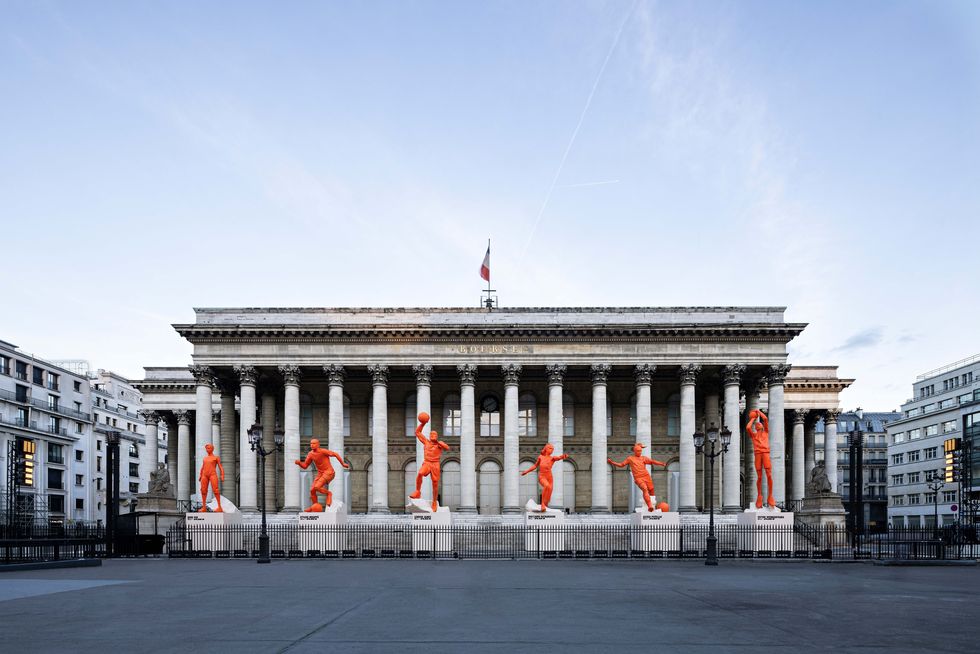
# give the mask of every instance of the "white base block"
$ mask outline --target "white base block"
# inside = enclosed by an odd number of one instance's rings
[[[223,531],[217,528],[241,524],[242,520],[241,512],[236,511],[229,513],[218,513],[210,512],[206,513],[194,512],[185,514],[185,523],[192,550],[232,550],[241,548],[241,534]]]
[[[565,549],[565,535],[563,530],[565,519],[565,512],[555,509],[548,509],[542,512],[539,505],[529,500],[524,515],[525,525],[528,529],[525,536],[525,550],[530,551],[560,551]]]
[[[645,507],[636,509],[631,515],[631,523],[633,530],[631,541],[631,548],[635,550],[654,551],[675,551],[680,549],[680,514],[676,512],[648,511]]]
[[[780,550],[793,550],[794,536],[793,528],[794,524],[794,514],[790,512],[783,512],[778,509],[765,507],[761,509],[751,508],[737,515],[737,524],[741,529],[739,535],[739,549],[756,551],[763,550],[775,551]]]
[[[303,551],[314,550],[326,551],[330,550],[339,551],[346,549],[347,545],[347,534],[343,528],[347,522],[347,513],[343,502],[334,501],[332,505],[326,508],[324,512],[303,512],[298,514],[298,549]]]
[[[412,542],[414,551],[452,552],[453,547],[451,529],[452,519],[450,509],[444,506],[440,506],[437,512],[432,512],[430,506],[432,501],[416,500],[420,502],[424,502],[429,511],[412,511]]]

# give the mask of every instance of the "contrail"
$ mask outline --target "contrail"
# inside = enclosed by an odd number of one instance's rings
[[[613,41],[601,66],[586,101],[577,124],[571,136],[563,154],[553,179],[549,187],[542,205],[536,218],[522,252],[521,257],[523,259],[555,189],[570,151],[573,146],[610,58],[617,46],[625,27],[635,8],[638,0],[634,0],[617,31]]]
[[[617,179],[615,180],[611,180],[588,182],[578,183],[558,186],[555,188],[575,188],[595,186],[602,185],[615,184],[621,181]]]

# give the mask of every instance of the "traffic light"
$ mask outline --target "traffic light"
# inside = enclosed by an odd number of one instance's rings
[[[961,465],[961,439],[957,438],[952,438],[944,440],[944,453],[945,457],[944,480],[947,483],[954,483],[960,481]]]

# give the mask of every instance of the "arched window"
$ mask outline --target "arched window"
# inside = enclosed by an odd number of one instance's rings
[[[487,394],[480,400],[480,437],[500,437],[500,409],[499,400],[495,395]]]
[[[343,400],[343,435],[348,438],[351,434],[350,415],[350,398],[344,393]]]
[[[680,468],[679,462],[675,461],[668,464],[667,470],[668,476],[667,501],[672,511],[677,511],[679,504],[679,490]]]
[[[300,435],[303,437],[313,437],[313,414],[312,397],[307,394],[300,394]]]
[[[450,393],[444,397],[443,412],[444,422],[442,432],[442,436],[460,437],[462,423],[460,397],[458,394]]]
[[[680,436],[680,394],[674,394],[668,397],[667,404],[667,436]]]
[[[445,505],[452,511],[456,511],[461,503],[461,472],[460,463],[456,461],[448,461],[442,467],[439,487],[440,505]]]
[[[616,470],[615,468],[607,463],[607,475],[606,480],[607,492],[607,498],[606,508],[610,511],[612,511],[613,503],[613,477]]]
[[[566,460],[558,463],[562,468],[563,506],[570,512],[575,512],[575,468],[570,460]]]
[[[537,434],[537,416],[536,399],[534,395],[527,393],[520,395],[518,409],[518,435],[521,437],[535,437]]]
[[[612,424],[613,426],[613,411],[611,399],[607,391],[606,400],[606,430],[607,438],[612,437],[613,433]]]
[[[412,438],[415,438],[415,432],[417,425],[417,416],[418,412],[417,407],[417,397],[415,393],[411,393],[406,397],[405,404],[405,435]]]
[[[367,509],[369,512],[373,504],[373,463],[369,463],[367,467]]]
[[[486,461],[480,465],[479,472],[479,514],[499,514],[501,509],[500,480],[500,467],[495,461]]]
[[[575,434],[575,427],[574,400],[570,393],[563,393],[563,435],[566,437],[573,437]]]
[[[406,465],[404,470],[405,474],[405,497],[407,498],[410,494],[415,492],[416,485],[417,463],[415,459],[411,459]]]
[[[519,506],[523,508],[529,499],[538,504],[538,496],[537,471],[519,477]],[[524,471],[534,464],[534,461],[525,459],[520,462],[519,467],[519,471]]]

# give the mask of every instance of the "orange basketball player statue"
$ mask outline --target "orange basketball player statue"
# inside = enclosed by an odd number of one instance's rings
[[[200,472],[199,479],[201,483],[200,489],[202,506],[199,512],[208,512],[206,503],[208,487],[210,486],[213,492],[217,505],[215,512],[221,513],[222,512],[219,488],[219,480],[218,471],[220,471],[220,481],[224,482],[224,471],[219,457],[214,455],[214,446],[210,443],[205,445],[205,449],[207,454],[204,458]]]
[[[548,506],[552,494],[554,483],[552,469],[555,462],[564,460],[568,458],[568,454],[564,454],[557,456],[552,456],[554,449],[553,444],[547,443],[544,447],[533,465],[528,469],[522,472],[521,476],[526,475],[538,468],[538,482],[541,487],[541,496],[540,509],[542,512],[547,511]]]
[[[642,455],[642,449],[646,446],[637,442],[633,447],[633,454],[629,456],[622,462],[615,462],[611,458],[607,459],[609,464],[619,468],[630,467],[635,484],[641,489],[648,511],[653,512],[655,508],[650,497],[655,494],[653,481],[645,466],[650,465],[658,465],[666,468],[667,464]],[[660,510],[665,510],[659,505]]]
[[[421,411],[418,415],[419,424],[415,433],[418,440],[423,444],[424,454],[423,464],[416,477],[416,491],[408,497],[415,499],[421,498],[421,486],[424,477],[428,475],[431,480],[433,497],[432,508],[433,513],[438,510],[438,488],[440,473],[440,459],[442,451],[448,451],[451,447],[444,442],[438,440],[438,433],[432,430],[427,441],[424,436],[422,430],[431,417],[426,413]]]
[[[328,487],[336,475],[330,461],[331,456],[336,458],[345,469],[350,469],[349,465],[345,463],[340,455],[333,451],[319,448],[320,443],[318,439],[312,439],[310,443],[310,451],[304,461],[297,460],[293,462],[303,469],[307,469],[312,461],[317,471],[317,475],[311,486],[310,492],[311,506],[304,511],[309,512],[322,512],[326,509],[318,501],[318,493],[326,495],[326,506],[332,506],[332,494]]]
[[[768,495],[767,503],[770,508],[776,506],[773,494],[773,482],[770,455],[769,434],[769,420],[761,410],[753,409],[749,414],[749,421],[745,427],[752,441],[755,461],[755,466],[757,477],[757,489],[756,508],[762,508],[763,504],[762,494],[763,468],[766,474]]]

